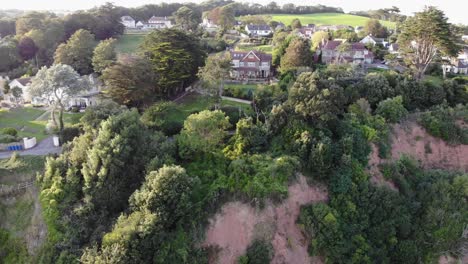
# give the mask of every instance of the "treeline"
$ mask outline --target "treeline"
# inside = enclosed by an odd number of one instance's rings
[[[364,11],[352,11],[348,13],[355,15],[363,16],[375,19],[384,20],[395,22],[402,22],[407,19],[406,18],[407,16],[400,14],[400,10],[398,7],[394,6],[392,6],[394,7],[381,9]]]
[[[0,72],[5,72],[12,78],[20,77],[24,74],[33,75],[41,65],[51,65],[54,61],[54,56],[59,45],[67,41],[76,32],[80,30],[85,30],[91,34],[94,40],[103,40],[121,35],[123,32],[124,28],[120,21],[120,16],[117,12],[116,7],[111,4],[107,4],[90,10],[73,13],[64,17],[59,17],[53,13],[45,12],[29,12],[14,19],[5,19],[0,21],[0,34],[2,34],[0,49],[1,62],[0,68]],[[84,47],[89,48],[85,42]]]
[[[291,3],[285,4],[281,6],[274,2],[264,5],[253,3],[236,2],[231,0],[209,0],[211,1],[206,1],[199,4],[189,3],[185,4],[179,3],[166,3],[146,5],[140,7],[132,8],[118,7],[120,15],[130,15],[136,20],[146,21],[152,16],[170,16],[182,6],[186,6],[201,13],[211,10],[218,7],[222,7],[227,5],[231,6],[234,11],[235,16],[278,13],[283,14],[299,14],[322,13],[332,12],[333,13],[343,13],[342,8],[330,7],[322,5],[308,6],[296,5]]]

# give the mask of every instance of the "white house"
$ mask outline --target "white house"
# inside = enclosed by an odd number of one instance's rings
[[[12,80],[9,84],[10,88],[10,92],[13,88],[20,88],[22,91],[22,96],[21,101],[23,102],[30,103],[33,101],[33,97],[30,94],[29,89],[31,82],[31,78],[27,77],[29,78],[20,78]],[[14,101],[14,100],[11,95],[10,97],[10,101]]]
[[[146,25],[147,28],[151,29],[155,29],[170,28],[172,27],[171,21],[166,17],[160,17],[152,16],[148,21],[148,22]]]
[[[122,16],[121,18],[121,22],[125,27],[126,28],[135,28],[136,26],[136,22],[132,17],[128,16]]]
[[[100,98],[102,84],[101,83],[97,77],[91,74],[87,76],[82,76],[88,78],[88,81],[90,85],[90,89],[87,90],[82,92],[75,96],[70,97],[67,102],[67,106],[70,108],[73,107],[77,107],[81,109],[83,109],[89,106],[96,105],[100,103],[101,99],[101,96]]]
[[[257,25],[251,24],[245,26],[245,30],[249,35],[256,36],[267,36],[273,33],[273,32],[270,26],[266,25]]]
[[[202,21],[201,26],[205,28],[216,28],[218,27],[210,18],[206,17],[204,17]]]
[[[462,38],[463,41],[468,41],[468,35],[463,35]]]
[[[382,45],[383,47],[387,47],[388,43],[384,38],[378,38],[374,37],[371,35],[367,35],[367,36],[363,38],[360,42],[360,43],[367,44],[377,45],[378,44]]]

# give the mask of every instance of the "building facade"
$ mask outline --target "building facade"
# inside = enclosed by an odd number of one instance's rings
[[[268,36],[273,33],[273,32],[270,26],[266,25],[257,25],[251,24],[245,26],[245,30],[249,35],[254,36]]]
[[[370,51],[366,49],[364,43],[349,43],[349,50],[341,50],[340,45],[345,42],[333,40],[331,41],[327,41],[320,45],[319,50],[323,63],[327,64],[336,63],[342,63],[365,64],[369,64],[373,63],[374,58],[374,54]]]
[[[231,51],[232,67],[231,73],[231,77],[235,79],[265,79],[271,77],[271,62],[272,58],[271,55],[256,51],[251,50],[247,52],[235,51]]]

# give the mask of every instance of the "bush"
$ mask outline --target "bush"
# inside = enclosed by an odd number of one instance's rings
[[[376,110],[376,113],[382,116],[387,120],[390,122],[396,122],[408,114],[408,112],[404,106],[403,105],[403,100],[401,96],[395,96],[397,97],[387,99],[379,103]]]
[[[9,135],[5,134],[0,134],[0,143],[10,143],[18,141],[16,140],[18,139],[14,136]]]
[[[468,129],[460,127],[456,123],[459,116],[466,118],[467,109],[456,109],[449,107],[440,106],[435,108],[431,111],[422,114],[420,121],[421,125],[426,129],[428,133],[435,137],[441,138],[450,143],[455,144],[461,143],[462,144],[468,144]]]
[[[6,127],[6,128],[1,129],[0,133],[6,135],[10,135],[16,137],[18,133],[18,131],[14,128],[10,127]]]
[[[60,141],[62,144],[73,140],[75,137],[79,136],[81,131],[80,130],[78,127],[66,127],[59,133]]]
[[[254,240],[252,244],[247,248],[246,256],[242,256],[239,260],[240,263],[247,264],[269,264],[273,256],[273,249],[272,244],[264,240],[262,240],[256,239],[258,240]]]

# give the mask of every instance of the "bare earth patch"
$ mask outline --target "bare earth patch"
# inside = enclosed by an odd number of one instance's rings
[[[369,158],[369,171],[372,176],[371,181],[374,183],[388,186],[394,188],[393,183],[385,180],[378,169],[378,165],[385,162],[398,160],[404,154],[415,158],[424,169],[437,169],[456,170],[468,172],[468,145],[450,145],[441,139],[433,137],[426,132],[424,128],[419,125],[414,121],[408,121],[401,124],[397,124],[393,126],[391,156],[387,161],[378,157],[378,149],[372,145],[372,152]]]
[[[274,249],[274,255],[272,263],[323,263],[319,258],[310,258],[307,251],[308,243],[297,224],[296,226],[296,221],[302,205],[327,200],[327,190],[322,186],[309,186],[304,176],[300,175],[297,182],[289,187],[289,197],[279,205],[268,204],[263,210],[256,209],[247,204],[238,202],[229,202],[222,207],[220,212],[210,219],[210,223],[203,246],[207,247],[212,246],[219,249],[217,257],[211,257],[210,263],[235,263],[240,256],[244,255],[249,244],[256,238],[262,238],[271,241]]]

